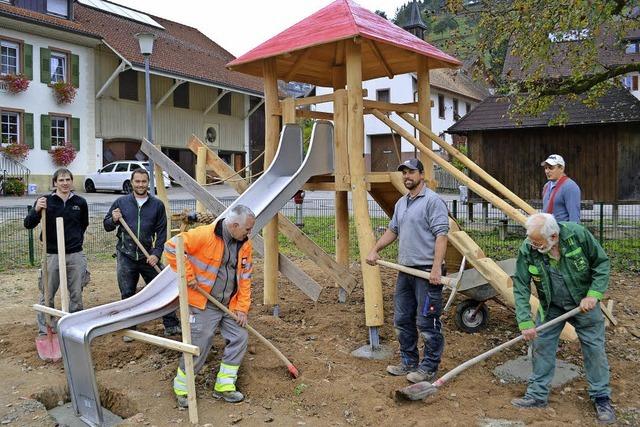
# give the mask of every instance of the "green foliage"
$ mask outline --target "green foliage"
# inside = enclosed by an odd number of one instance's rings
[[[300,396],[303,392],[308,386],[306,384],[302,383],[300,383],[294,388],[293,392],[295,396]]]
[[[3,184],[4,194],[8,195],[23,196],[26,190],[26,185],[21,178],[7,178]]]
[[[451,164],[459,170],[463,172],[467,171],[467,167],[457,158],[453,158],[451,162]],[[466,145],[463,145],[456,148],[460,151],[460,152],[466,156],[468,153],[468,149]]]

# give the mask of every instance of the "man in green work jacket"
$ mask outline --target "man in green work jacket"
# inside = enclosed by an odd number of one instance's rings
[[[556,354],[559,337],[565,322],[561,322],[539,333],[536,332],[529,301],[531,293],[530,281],[535,285],[540,303],[536,323],[541,324],[557,317],[579,306],[582,312],[568,320],[574,327],[581,343],[589,395],[594,404],[598,421],[602,423],[613,423],[616,419],[610,398],[609,367],[605,350],[604,320],[599,303],[608,286],[610,269],[610,262],[602,247],[591,233],[584,226],[569,222],[557,222],[551,214],[539,213],[529,217],[525,225],[528,239],[519,248],[516,272],[514,279],[514,293],[518,326],[526,340],[531,341],[533,370],[525,396],[511,401],[512,405],[519,408],[535,408],[546,407],[552,378],[554,374]]]

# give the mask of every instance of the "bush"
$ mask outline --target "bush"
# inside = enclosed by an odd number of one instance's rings
[[[23,182],[21,178],[7,178],[3,185],[5,195],[11,195],[20,196],[24,195],[27,187],[25,183]]]

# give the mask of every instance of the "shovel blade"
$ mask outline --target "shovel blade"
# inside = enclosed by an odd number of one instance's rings
[[[413,401],[422,400],[433,394],[437,393],[437,387],[432,384],[428,382],[424,381],[396,390],[395,395],[396,400],[408,400]]]
[[[45,361],[49,361],[56,362],[60,360],[62,356],[57,335],[50,330],[49,330],[47,334],[42,336],[38,336],[35,341],[38,354],[41,359]]]

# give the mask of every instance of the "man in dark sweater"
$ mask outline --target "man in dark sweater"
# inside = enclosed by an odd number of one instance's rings
[[[118,228],[117,234],[118,240],[116,247],[117,261],[117,278],[122,299],[128,298],[135,294],[140,275],[147,285],[158,275],[154,267],[164,268],[160,263],[167,235],[167,222],[164,204],[157,198],[148,193],[149,173],[144,167],[132,171],[131,181],[133,190],[131,194],[119,197],[111,206],[103,221],[104,229],[108,232]],[[165,336],[175,335],[181,332],[176,314],[172,313],[163,317],[163,322],[165,329]],[[146,257],[126,231],[117,225],[124,220],[151,256]],[[126,336],[122,338],[127,342],[132,340]]]
[[[46,209],[46,228],[48,284],[48,294],[46,303],[52,302],[59,286],[58,244],[57,240],[56,219],[61,216],[64,221],[65,255],[66,261],[67,283],[70,300],[69,308],[70,312],[83,310],[82,287],[87,268],[87,261],[83,251],[84,234],[89,224],[88,215],[88,207],[85,199],[73,193],[73,174],[67,169],[61,168],[55,171],[52,180],[55,190],[52,194],[38,198],[24,220],[24,226],[29,229],[35,228],[40,222],[42,210]],[[37,319],[39,334],[46,334],[44,314],[38,312]],[[41,281],[40,284],[40,304],[45,304],[45,298]]]

